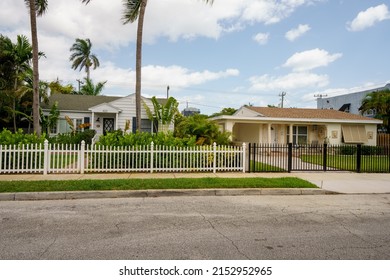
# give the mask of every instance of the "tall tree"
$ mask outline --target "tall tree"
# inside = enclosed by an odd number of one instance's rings
[[[388,89],[378,91],[369,93],[362,101],[362,105],[359,109],[361,113],[365,113],[371,111],[375,112],[375,117],[383,120],[383,125],[388,133],[390,133],[390,90]]]
[[[2,63],[6,63],[9,67],[8,71],[10,71],[12,81],[8,81],[13,84],[12,86],[12,90],[10,90],[13,102],[10,108],[12,115],[14,131],[17,132],[16,109],[16,104],[18,97],[18,89],[23,79],[24,73],[30,68],[30,64],[32,57],[32,48],[26,36],[18,35],[17,37],[17,41],[15,44],[7,37],[1,36],[1,40],[2,42],[0,51],[4,60]]]
[[[90,39],[83,39],[77,38],[75,42],[70,49],[72,53],[69,60],[74,62],[72,64],[72,69],[76,70],[78,67],[80,72],[84,67],[87,75],[87,80],[90,80],[90,69],[92,66],[94,70],[95,69],[100,66],[100,62],[95,54],[91,53],[92,45]]]
[[[131,23],[135,22],[138,19],[136,46],[136,83],[135,87],[136,105],[136,128],[138,131],[141,127],[141,84],[142,52],[142,48],[143,28],[145,12],[148,0],[123,0],[124,6],[123,16],[122,18],[124,24]],[[80,0],[84,3],[88,4],[92,0]],[[208,3],[213,3],[214,0],[202,0]]]
[[[85,95],[91,95],[95,96],[100,95],[107,81],[103,82],[99,82],[96,84],[95,85],[91,79],[89,79],[85,78],[83,86],[81,87],[80,94]]]
[[[39,50],[38,45],[37,22],[37,16],[41,16],[47,11],[48,5],[47,0],[25,0],[26,5],[29,9],[32,41],[33,55],[33,107],[33,124],[34,130],[39,137],[41,134],[40,117],[39,102],[39,69],[38,62]]]

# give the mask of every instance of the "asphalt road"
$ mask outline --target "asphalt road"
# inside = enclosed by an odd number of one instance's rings
[[[370,195],[258,196],[127,198],[123,199],[97,199],[46,201],[0,201],[0,259],[189,259],[360,259],[390,259],[390,193]]]

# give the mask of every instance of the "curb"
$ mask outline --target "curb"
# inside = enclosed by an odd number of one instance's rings
[[[153,198],[158,197],[196,196],[244,196],[267,195],[323,195],[340,194],[336,192],[319,189],[296,188],[298,189],[282,188],[275,189],[269,188],[247,188],[243,189],[208,189],[174,190],[170,189],[164,190],[140,190],[118,191],[84,191],[62,192],[31,192],[9,193],[0,193],[0,201],[26,201],[49,200],[62,200],[85,199],[114,198],[145,198],[149,197]]]

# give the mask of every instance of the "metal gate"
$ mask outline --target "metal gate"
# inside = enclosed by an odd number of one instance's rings
[[[350,145],[330,145],[326,144],[306,145],[280,144],[262,144],[250,143],[248,146],[248,172],[281,172],[304,171],[339,171],[368,172],[373,173],[377,172],[384,173],[390,173],[390,149],[376,146]]]

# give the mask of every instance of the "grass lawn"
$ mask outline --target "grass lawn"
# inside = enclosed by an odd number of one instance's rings
[[[286,170],[282,168],[264,163],[262,162],[255,162],[251,160],[250,165],[250,170],[254,170],[264,172],[285,172]]]
[[[0,181],[0,192],[32,192],[55,191],[77,191],[110,190],[134,190],[157,189],[196,189],[219,188],[318,188],[313,184],[299,178],[288,177],[276,178],[207,178],[187,178],[165,179],[126,179],[104,180],[78,180],[56,181]]]
[[[389,167],[390,161],[387,156],[365,156],[363,155],[361,159],[361,172],[389,172]],[[352,155],[327,155],[327,166],[335,168],[341,170],[356,171],[356,156]],[[323,161],[323,155],[302,155],[301,158],[303,161],[315,164],[322,165]]]

